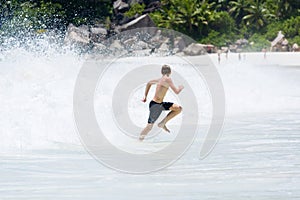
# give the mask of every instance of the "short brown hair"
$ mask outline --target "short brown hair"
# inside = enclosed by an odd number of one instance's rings
[[[161,72],[163,75],[170,74],[171,73],[171,69],[169,65],[163,65],[161,71]]]

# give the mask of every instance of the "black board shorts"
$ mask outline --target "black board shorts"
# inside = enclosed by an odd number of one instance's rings
[[[158,103],[152,100],[149,104],[149,108],[150,112],[148,120],[148,123],[153,124],[159,117],[162,111],[167,110],[171,109],[169,108],[175,103],[170,102],[166,102]]]

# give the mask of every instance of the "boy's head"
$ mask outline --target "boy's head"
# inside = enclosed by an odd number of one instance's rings
[[[170,66],[166,65],[163,65],[161,71],[162,75],[170,75],[171,74],[171,70]]]

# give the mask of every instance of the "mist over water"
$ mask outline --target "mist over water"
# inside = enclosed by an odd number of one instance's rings
[[[101,198],[120,199],[127,195],[131,199],[140,199],[146,196],[150,199],[165,199],[171,197],[177,199],[192,199],[200,196],[204,199],[262,199],[297,199],[299,195],[299,154],[300,78],[299,54],[272,53],[264,59],[262,53],[249,53],[245,59],[239,60],[237,54],[231,53],[227,59],[222,55],[221,63],[217,64],[217,55],[209,55],[218,70],[224,86],[226,98],[226,122],[224,126],[223,134],[212,153],[204,161],[198,158],[200,145],[196,142],[182,158],[169,168],[152,174],[133,176],[116,172],[101,165],[85,152],[76,130],[73,113],[73,93],[77,76],[84,62],[91,56],[87,53],[79,55],[78,51],[50,38],[41,38],[27,42],[27,45],[16,45],[11,48],[1,47],[0,56],[0,118],[1,194],[3,198],[43,199],[55,196],[66,200],[71,196],[75,199],[97,199]],[[199,93],[200,99],[198,99],[201,130],[210,121],[212,107],[209,94],[202,80],[190,73],[184,72],[194,84],[193,89]],[[138,126],[143,126],[143,121],[147,119],[147,106],[131,99],[129,107],[130,117],[135,120]],[[95,110],[102,103],[111,102],[110,87],[116,85],[117,77],[106,77],[105,82],[113,81],[113,84],[96,91],[95,98]],[[166,62],[181,70],[190,66],[183,65],[171,56],[162,58],[153,56],[157,63]],[[135,58],[122,59],[115,64],[117,68],[130,68],[129,61]],[[154,145],[161,140],[173,138],[160,132],[158,139],[152,143],[144,145]],[[143,92],[143,88],[137,88],[131,96],[137,99]],[[141,57],[136,60],[144,65],[145,60],[151,61],[149,57]],[[100,67],[105,67],[107,62],[100,56]],[[168,99],[181,101],[175,95],[169,94]],[[143,188],[143,194],[136,193],[136,188]],[[98,112],[97,116],[101,118],[105,113]],[[105,129],[109,129],[111,125],[107,124]],[[111,67],[112,74],[117,75]],[[119,193],[111,193],[116,189]],[[107,96],[103,97],[103,90]],[[181,122],[179,117],[176,122]],[[118,137],[112,139],[118,141]]]
[[[62,51],[61,45],[57,43],[51,43],[50,40],[43,39],[32,42],[32,47],[24,46],[3,50],[0,54],[0,83],[1,91],[0,95],[1,107],[1,128],[0,135],[6,139],[1,140],[1,150],[16,151],[24,150],[34,148],[48,148],[48,145],[56,142],[79,143],[74,131],[74,125],[72,115],[72,95],[75,79],[82,62],[82,58],[75,53],[69,50]],[[36,49],[32,48],[36,44]]]
[[[8,49],[3,47],[0,53],[0,98],[1,104],[0,135],[4,139],[0,141],[0,152],[13,151],[19,151],[38,148],[38,149],[59,148],[63,147],[80,148],[80,144],[73,119],[73,91],[78,72],[90,54],[79,54],[71,48],[59,42],[55,42],[52,37],[44,37],[29,42],[25,45]],[[270,55],[264,61],[261,54],[249,55],[245,60],[239,61],[236,54],[232,53],[228,59],[222,58],[221,63],[217,63],[216,54],[210,57],[218,68],[225,89],[227,118],[235,117],[239,119],[251,115],[259,116],[268,113],[298,112],[300,105],[300,92],[298,88],[299,84],[300,67],[291,62],[284,60],[284,55],[278,55],[282,57],[281,64],[273,64],[271,61],[276,55]],[[203,95],[200,103],[203,107],[201,114],[204,118],[209,119],[211,109],[208,95],[203,86],[200,90]],[[182,65],[174,62],[174,58],[170,56],[163,59],[156,57],[150,58],[177,65]],[[138,116],[143,116],[145,110],[137,111],[136,106],[142,106],[137,104],[130,110]],[[199,77],[186,77],[195,82],[194,89],[199,91]],[[136,117],[138,125],[143,126],[142,117]],[[122,62],[116,65],[126,66],[126,61]],[[97,98],[100,102],[104,101],[98,94]]]

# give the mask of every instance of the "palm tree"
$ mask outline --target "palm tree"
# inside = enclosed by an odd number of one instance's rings
[[[173,29],[178,30],[178,28],[177,28],[179,24],[182,24],[181,20],[176,13],[175,13],[171,10],[167,10],[162,13],[155,13],[151,16],[158,19],[158,24],[157,22],[158,27],[161,27],[169,29]],[[163,16],[160,15],[163,14]]]
[[[180,0],[176,0],[178,4],[177,3],[178,12],[177,10],[178,15],[181,20],[183,25],[185,25],[189,32],[191,33],[195,29],[197,29],[203,25],[207,25],[213,18],[213,12],[212,7],[215,3],[208,3],[207,1],[203,0],[202,3],[198,3],[198,1],[196,0],[183,0],[185,1]]]
[[[177,30],[179,29],[179,25],[183,23],[179,17],[177,12],[174,10],[177,10],[177,7],[174,1],[163,0],[161,3],[162,3],[162,6],[160,10],[151,14],[151,16],[154,21],[158,27],[162,27],[164,28]]]
[[[177,11],[179,17],[181,18],[183,29],[187,30],[187,33],[192,35],[196,34],[197,35],[203,31],[205,29],[206,29],[210,22],[214,21],[216,17],[216,12],[214,8],[215,3],[209,3],[208,0],[202,0],[200,3],[199,0],[178,0],[176,1],[180,2],[177,6],[178,10]]]
[[[208,23],[214,19],[214,11],[212,8],[215,3],[208,3],[208,1],[204,0],[200,3],[199,0],[166,0],[162,1],[163,7],[161,11],[151,16],[158,20],[154,20],[158,22],[158,26],[167,28],[171,28],[191,35],[198,33],[199,29],[203,28],[203,26],[207,26]]]
[[[291,0],[273,0],[269,3],[275,5],[277,5],[276,6],[274,10],[274,15],[275,13],[276,17],[283,19],[286,19],[295,14],[296,14],[298,8],[299,10],[300,6],[300,2],[299,1]]]
[[[266,4],[264,0],[254,0],[248,2],[250,3],[248,8],[244,8],[247,13],[242,19],[246,22],[246,25],[252,27],[256,30],[258,30],[266,25],[269,19],[275,17],[273,14],[272,15],[268,9],[267,10]]]
[[[229,4],[231,8],[230,7],[229,13],[235,18],[238,25],[240,25],[243,20],[244,15],[245,17],[246,10],[249,6],[249,0],[238,0],[236,1],[230,1]]]
[[[219,12],[222,11],[226,11],[226,12],[228,11],[230,6],[230,2],[233,2],[230,0],[217,0],[219,1],[213,0],[208,0],[208,3],[214,3],[215,5],[215,10]]]

